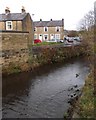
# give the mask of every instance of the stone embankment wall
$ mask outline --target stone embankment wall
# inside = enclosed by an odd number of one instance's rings
[[[17,31],[19,32],[13,31],[15,32],[0,32],[0,37],[2,40],[2,57],[0,57],[0,63],[2,66],[2,72],[12,73],[17,72],[19,68],[18,67],[22,66],[22,70],[23,68],[23,64],[27,62],[28,61],[29,51],[28,43],[29,39],[29,33],[27,32],[23,32]]]
[[[33,70],[33,69],[46,64],[55,64],[53,63],[64,61],[64,60],[84,54],[85,50],[85,47],[83,46],[78,46],[64,47],[64,44],[57,45],[37,46],[29,46],[28,42],[29,38],[28,33],[18,33],[12,32],[14,33],[0,33],[0,36],[2,36],[2,55],[0,64],[2,64],[2,70],[3,74],[7,74],[20,72],[25,71]]]
[[[79,56],[84,54],[86,47],[82,46],[83,45],[79,46],[75,46],[65,47],[64,44],[60,44],[62,45],[56,45],[44,46],[32,47],[32,53],[29,58],[29,61],[28,61],[31,66],[38,66],[46,64],[52,64],[58,62],[62,62],[60,61],[64,62],[66,59],[70,59],[70,58]]]

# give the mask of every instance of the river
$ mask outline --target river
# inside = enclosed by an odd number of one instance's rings
[[[85,82],[85,79],[89,71],[88,62],[87,63],[85,59],[78,59],[74,60],[70,60],[65,63],[60,63],[52,65],[47,65],[40,68],[39,68],[33,72],[29,72],[16,74],[3,77],[3,81],[2,88],[3,86],[2,92],[3,90],[2,109],[2,117],[5,118],[63,118],[65,113],[67,112],[70,106],[69,99],[75,94],[76,95],[80,94],[80,91],[79,91],[83,86]]]

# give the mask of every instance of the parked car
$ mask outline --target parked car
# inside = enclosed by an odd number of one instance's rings
[[[57,40],[55,39],[50,39],[52,40],[48,40],[45,42],[57,42]]]
[[[40,43],[43,42],[39,39],[34,39],[34,43]]]
[[[60,39],[58,39],[57,42],[64,43],[64,40]]]
[[[74,41],[75,40],[79,42],[81,42],[81,41],[80,37],[74,37]]]
[[[64,45],[67,46],[71,46],[75,43],[73,43],[73,38],[71,37],[65,37],[64,40]]]

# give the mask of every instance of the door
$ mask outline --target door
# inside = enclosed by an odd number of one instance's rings
[[[51,40],[55,38],[54,35],[55,34],[50,34],[50,38]]]
[[[42,34],[39,34],[39,38],[42,42]]]

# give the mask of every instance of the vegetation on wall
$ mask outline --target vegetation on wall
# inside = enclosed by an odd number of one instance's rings
[[[32,53],[29,57],[28,63],[32,70],[34,67],[40,66],[46,64],[54,64],[54,63],[63,61],[64,63],[64,60],[69,59],[73,57],[77,57],[78,56],[83,55],[86,48],[87,47],[80,45],[82,46],[76,46],[66,47],[62,47],[59,45],[55,45],[51,46],[38,46],[38,47],[36,46],[32,48]]]

